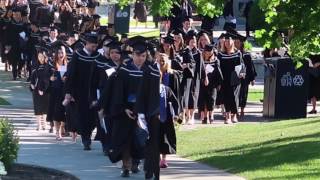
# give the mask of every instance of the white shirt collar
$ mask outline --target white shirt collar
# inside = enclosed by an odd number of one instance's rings
[[[91,54],[84,46],[83,50],[87,55],[91,55]]]
[[[50,42],[52,43],[56,41],[58,40],[56,39],[51,39],[51,37],[49,37]]]

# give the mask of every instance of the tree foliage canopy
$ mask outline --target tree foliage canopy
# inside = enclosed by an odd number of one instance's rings
[[[255,34],[258,41],[263,45],[268,48],[277,47],[281,46],[282,40],[279,32],[285,32],[288,36],[289,39],[288,44],[289,53],[293,58],[297,60],[301,60],[307,57],[311,54],[320,52],[320,28],[319,24],[320,16],[320,0],[309,0],[305,1],[299,0],[259,0],[259,6],[265,14],[265,20],[266,24],[264,28],[257,30]]]

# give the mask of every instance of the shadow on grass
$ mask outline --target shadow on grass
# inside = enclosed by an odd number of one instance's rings
[[[320,117],[314,117],[310,118],[300,119],[299,121],[287,124],[279,125],[276,127],[273,128],[275,129],[292,128],[299,126],[303,126],[313,124],[319,123],[320,121]],[[286,121],[284,120],[271,120],[272,122],[281,121]]]
[[[245,145],[233,148],[224,149],[216,151],[209,152],[205,152],[198,155],[208,155],[208,157],[202,158],[197,160],[206,164],[221,168],[233,173],[242,173],[244,172],[261,170],[274,167],[285,164],[292,164],[299,163],[310,160],[320,158],[320,141],[319,139],[320,133],[316,133],[304,136],[300,136],[280,139],[272,141],[268,141],[261,143],[257,143]],[[291,173],[283,173],[283,176],[279,177],[271,178],[274,179],[289,179],[292,177],[300,179],[299,177],[303,177],[308,176],[300,168],[295,170],[293,165]],[[304,139],[306,138],[314,138],[314,141],[294,142],[295,141]],[[216,153],[218,152],[224,152],[214,155],[210,155],[210,153]],[[309,172],[308,175],[309,176],[314,172]],[[266,178],[261,179],[270,179],[270,177]],[[289,143],[287,144],[279,144],[281,143]]]

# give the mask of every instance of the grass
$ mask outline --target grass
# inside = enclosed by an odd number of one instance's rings
[[[0,105],[10,105],[10,103],[4,99],[0,97]]]
[[[202,162],[209,165],[223,169],[249,179],[265,180],[274,179],[278,180],[287,179],[319,179],[320,175],[319,166],[320,168],[320,118],[315,118],[311,119],[287,120],[267,123],[249,124],[240,124],[236,126],[225,126],[213,128],[205,128],[189,131],[177,131],[178,147],[178,154],[191,159]]]
[[[130,37],[140,35],[146,37],[159,37],[160,35],[160,30],[149,30],[151,31],[141,32],[132,32],[127,35]],[[104,17],[100,19],[100,24],[103,25],[107,25],[108,23],[108,18],[106,17]],[[136,27],[136,21],[132,20],[134,21],[130,21],[130,27]],[[150,29],[150,27],[154,27],[156,25],[152,22],[147,22],[147,25]],[[138,27],[145,27],[145,23],[138,23]]]
[[[248,97],[248,101],[255,102],[260,102],[260,100],[264,98],[263,95],[264,97],[264,93],[263,89],[259,90],[261,89],[249,89]]]
[[[140,35],[146,37],[159,37],[160,35],[160,30],[152,30],[154,31],[142,32],[132,32],[127,35],[130,37]]]
[[[100,24],[105,26],[106,25],[108,24],[108,19],[107,17],[104,17],[100,18]],[[155,23],[151,21],[147,21],[146,24],[147,22],[147,27],[150,27],[148,28],[153,27],[153,28],[155,27]],[[134,20],[130,20],[130,27],[136,27],[136,21]],[[145,23],[138,23],[138,27],[145,27]]]

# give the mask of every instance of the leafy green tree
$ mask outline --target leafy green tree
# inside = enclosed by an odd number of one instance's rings
[[[256,37],[259,43],[268,48],[278,47],[282,45],[283,40],[281,37],[281,32],[288,36],[288,46],[289,53],[294,59],[299,61],[304,59],[311,54],[320,52],[320,28],[319,24],[320,16],[320,0],[309,0],[305,1],[299,0],[259,0],[259,6],[265,15],[265,20],[266,24],[265,27],[255,32]]]

